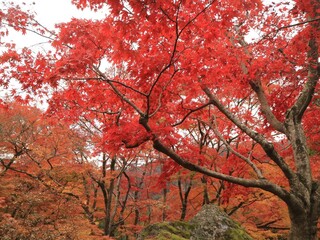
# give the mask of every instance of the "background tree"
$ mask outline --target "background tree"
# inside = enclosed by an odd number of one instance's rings
[[[1,236],[5,239],[76,239],[86,237],[93,233],[100,234],[99,229],[88,220],[83,213],[86,208],[81,199],[84,194],[81,190],[80,172],[86,169],[83,165],[80,170],[72,152],[76,135],[69,129],[64,127],[61,121],[57,124],[55,120],[49,120],[42,116],[40,110],[16,103],[6,103],[0,110],[0,149],[1,179],[0,195],[4,204],[0,206]],[[81,145],[79,137],[76,144]]]
[[[145,226],[151,223],[167,220],[171,221],[178,220],[182,213],[187,220],[197,213],[203,204],[203,192],[209,193],[210,201],[217,204],[243,224],[257,238],[276,236],[279,233],[270,233],[265,229],[277,232],[286,228],[286,214],[280,211],[279,203],[273,200],[270,205],[270,196],[263,197],[254,191],[250,191],[233,184],[229,184],[207,177],[206,189],[203,188],[203,174],[190,173],[152,150],[152,146],[147,145],[129,151],[126,149],[113,158],[101,153],[99,141],[93,145],[94,138],[75,125],[70,126],[60,120],[58,126],[50,126],[57,121],[46,119],[39,110],[16,103],[6,105],[0,116],[7,116],[1,120],[1,151],[2,171],[0,193],[0,216],[2,224],[1,234],[9,238],[27,238],[34,237],[47,239],[60,237],[85,238],[103,235],[114,235],[119,238],[134,237]],[[29,155],[24,152],[14,158],[15,148],[22,149],[17,146],[25,146]],[[253,204],[257,210],[269,206],[271,211],[251,211]],[[48,165],[46,159],[49,159],[52,166]],[[222,153],[221,161],[226,159]],[[48,154],[53,152],[53,148],[56,155]],[[182,195],[182,201],[178,196]],[[190,185],[192,180],[192,190]]]

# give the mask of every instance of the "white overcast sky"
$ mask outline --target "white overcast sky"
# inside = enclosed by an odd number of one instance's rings
[[[100,12],[94,12],[87,9],[83,11],[79,10],[73,5],[71,4],[71,0],[12,0],[10,1],[22,6],[23,1],[27,3],[23,9],[29,9],[33,10],[36,14],[36,20],[49,29],[53,29],[55,24],[69,21],[72,17],[79,18],[86,18],[97,19],[102,17],[106,15],[107,10],[103,10]],[[25,36],[21,34],[13,33],[15,34],[10,33],[9,39],[15,43],[20,47],[29,46],[40,42],[44,40],[30,33]],[[2,4],[0,1],[0,6]]]
[[[71,17],[84,18],[88,17],[91,18],[95,18],[97,14],[87,9],[84,11],[78,10],[75,6],[71,4],[71,0],[13,0],[14,3],[21,3],[26,2],[28,8],[31,7],[34,9],[37,14],[37,19],[41,20],[41,22],[45,22],[49,25],[53,26],[54,23],[63,22],[67,21],[71,19]],[[33,1],[36,4],[32,5]]]
[[[21,5],[24,1],[26,4],[26,8],[32,9],[36,14],[36,19],[43,25],[50,29],[54,28],[54,24],[69,21],[72,17],[79,18],[102,18],[108,11],[105,9],[99,12],[94,12],[87,9],[83,11],[79,10],[73,5],[71,4],[71,0],[6,0]],[[29,47],[34,44],[36,44],[44,40],[38,37],[33,34],[27,34],[27,36],[23,36],[20,34],[12,34],[11,32],[10,40],[16,43],[18,47],[22,47],[26,46]],[[271,2],[281,2],[284,0],[263,0],[264,3],[267,4]],[[252,33],[253,38],[258,36],[253,31]],[[2,3],[0,1],[0,9]]]
[[[105,15],[107,11],[105,9],[100,12],[94,12],[87,9],[84,11],[78,10],[75,6],[71,4],[71,0],[7,0],[23,7],[21,9],[29,9],[36,13],[36,20],[49,29],[53,29],[55,24],[63,22],[68,22],[72,17],[79,18],[85,18],[94,19],[101,18]],[[30,47],[35,51],[40,48],[45,48],[49,46],[43,43],[47,42],[47,40],[33,33],[28,33],[25,35],[10,30],[8,38],[2,39],[6,42],[11,42],[16,44],[17,48]],[[22,96],[26,95],[22,92],[20,92],[20,85],[15,80],[11,80],[8,90],[0,86],[0,99],[11,99],[11,91],[9,90],[15,89]],[[48,106],[45,102],[42,104],[35,104],[40,108],[44,109]],[[7,50],[5,47],[0,45],[0,52]],[[0,0],[0,8],[3,8],[3,1]],[[26,5],[21,4],[25,1]]]

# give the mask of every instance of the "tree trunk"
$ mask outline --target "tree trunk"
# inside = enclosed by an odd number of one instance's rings
[[[303,204],[292,204],[288,203],[288,207],[291,224],[290,235],[289,240],[318,240],[317,231],[317,225],[319,218],[319,211],[320,203],[319,199],[320,193],[320,189],[319,182],[313,182],[311,190],[309,197],[305,196],[309,194],[302,195],[301,191],[299,195],[305,197],[304,201],[299,202]]]
[[[190,181],[188,182],[186,181],[183,185],[182,183],[180,173],[179,174],[178,183],[179,193],[181,204],[181,210],[180,221],[182,221],[185,219],[187,210],[188,198],[189,194],[191,190],[192,186],[193,174],[190,178]]]
[[[187,204],[188,203],[184,202],[183,201],[182,206],[181,212],[180,221],[184,221],[186,216],[187,208]]]
[[[202,205],[205,205],[210,203],[209,195],[207,185],[207,181],[206,176],[203,176],[201,179],[201,181],[203,185],[203,201]]]
[[[307,213],[303,214],[294,212],[291,210],[289,210],[290,214],[291,224],[290,234],[289,237],[290,240],[316,240],[318,239],[317,234],[317,221],[311,216],[309,216],[313,213],[309,214]]]
[[[134,219],[134,225],[138,225],[140,221],[140,213],[139,209],[136,208],[134,211],[135,214]]]
[[[105,217],[104,218],[105,222],[104,227],[104,235],[109,236],[113,236],[114,233],[113,224],[114,223],[111,215],[112,208],[113,194],[114,190],[115,180],[114,178],[111,179],[108,185],[109,185],[108,187],[104,179],[106,176],[107,172],[107,168],[106,164],[108,159],[104,153],[103,157],[102,168],[102,172],[103,180],[98,180],[97,182],[103,195]],[[112,176],[113,171],[115,170],[116,158],[117,157],[113,157],[111,160],[110,169],[110,173]]]
[[[112,227],[113,223],[113,219],[111,217],[112,206],[114,187],[115,180],[113,177],[110,181],[109,186],[107,189],[108,196],[107,201],[105,207],[105,215],[106,213],[105,220],[105,235],[109,236],[113,236],[113,231],[114,229]],[[110,170],[111,175],[115,169],[116,160],[116,156],[111,159]]]
[[[163,190],[163,199],[162,214],[162,221],[166,221],[167,215],[166,209],[167,207],[167,193],[168,191],[167,186],[167,182],[166,185],[164,189]]]

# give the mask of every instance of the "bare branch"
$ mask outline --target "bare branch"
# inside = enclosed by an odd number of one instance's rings
[[[133,91],[146,97],[148,96],[148,95],[134,88],[123,83],[118,81],[108,79],[110,80],[107,81],[114,83],[116,83],[124,87]]]
[[[179,70],[176,69],[172,74],[169,81],[166,83],[161,92],[158,98],[158,104],[157,108],[152,112],[154,113],[150,113],[149,116],[150,117],[154,116],[158,111],[161,107],[162,106],[161,102],[163,95],[163,93],[167,88],[172,81],[175,75]]]
[[[240,153],[234,150],[218,130],[216,123],[215,116],[213,116],[213,124],[204,123],[206,124],[210,127],[222,142],[224,143],[228,150],[238,157],[243,160],[254,170],[257,175],[259,179],[265,179],[262,173],[258,167],[250,160],[250,157],[246,157]]]
[[[192,109],[178,122],[172,125],[174,127],[175,127],[181,124],[185,121],[187,117],[193,113],[202,109],[212,104],[213,103],[209,102],[201,106],[194,109]]]
[[[178,21],[181,2],[180,2],[176,15],[176,19],[174,20],[173,19],[168,17],[166,13],[161,9],[165,16],[167,16],[170,21],[174,21],[175,23],[176,24],[175,28],[176,32],[176,36],[173,47],[172,51],[168,64],[164,66],[160,72],[159,73],[156,79],[150,88],[149,92],[147,95],[147,115],[149,115],[150,105],[150,95],[152,94],[153,90],[160,79],[164,72],[172,66],[176,54],[176,50],[178,45],[179,39],[184,30],[202,14],[216,1],[213,0],[208,4],[192,18],[179,30]]]
[[[269,104],[264,91],[261,85],[261,83],[260,79],[258,79],[254,81],[250,81],[249,83],[251,87],[255,92],[256,93],[261,106],[261,109],[266,118],[273,128],[280,132],[284,133],[285,129],[283,123],[280,122],[275,116],[271,110],[271,108]],[[247,48],[248,44],[245,40],[244,36],[237,32],[239,34],[238,39],[238,40],[240,44],[244,49],[245,53],[250,56],[252,56],[252,55]],[[240,64],[244,74],[248,75],[248,69],[244,62],[242,60]],[[234,37],[230,37],[233,44],[234,45],[235,45],[234,41],[235,41]]]
[[[100,71],[97,67],[93,66],[94,71],[103,79],[107,82],[118,96],[127,103],[133,108],[135,109],[138,114],[142,117],[146,116],[145,115],[145,113],[139,108],[130,100],[122,93],[119,90],[110,80],[111,79],[108,79],[106,75]]]
[[[297,23],[284,26],[278,28],[264,35],[258,42],[259,43],[263,40],[267,38],[272,34],[276,34],[275,35],[279,32],[285,29],[289,28],[303,25],[314,22],[320,21],[320,18],[314,18],[316,19],[312,19]]]

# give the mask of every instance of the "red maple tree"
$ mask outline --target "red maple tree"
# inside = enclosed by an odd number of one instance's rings
[[[126,148],[133,148],[151,140],[154,149],[168,156],[180,166],[199,173],[246,187],[259,188],[269,192],[280,198],[288,207],[291,223],[290,239],[317,239],[317,227],[320,199],[319,175],[315,162],[318,158],[319,122],[318,80],[320,75],[319,56],[320,3],[316,0],[299,0],[264,5],[260,0],[250,1],[215,0],[201,1],[138,1],[72,0],[76,7],[98,9],[108,5],[110,11],[103,20],[74,19],[67,23],[58,24],[55,32],[49,32],[34,20],[33,16],[21,12],[1,11],[0,20],[4,26],[11,26],[24,32],[29,28],[50,39],[52,48],[49,52],[33,54],[30,49],[17,50],[10,44],[1,57],[1,83],[5,85],[14,77],[30,92],[46,92],[45,86],[50,86],[55,90],[50,102],[48,114],[56,114],[71,121],[77,121],[81,118],[96,119],[97,114],[105,119],[99,123],[103,130],[101,143],[106,150],[116,152]],[[269,164],[274,166],[276,176],[270,176]],[[259,36],[248,42],[251,32],[257,32]],[[216,152],[224,157],[213,158],[217,147],[225,151]],[[199,138],[195,138],[193,132],[198,132]]]

